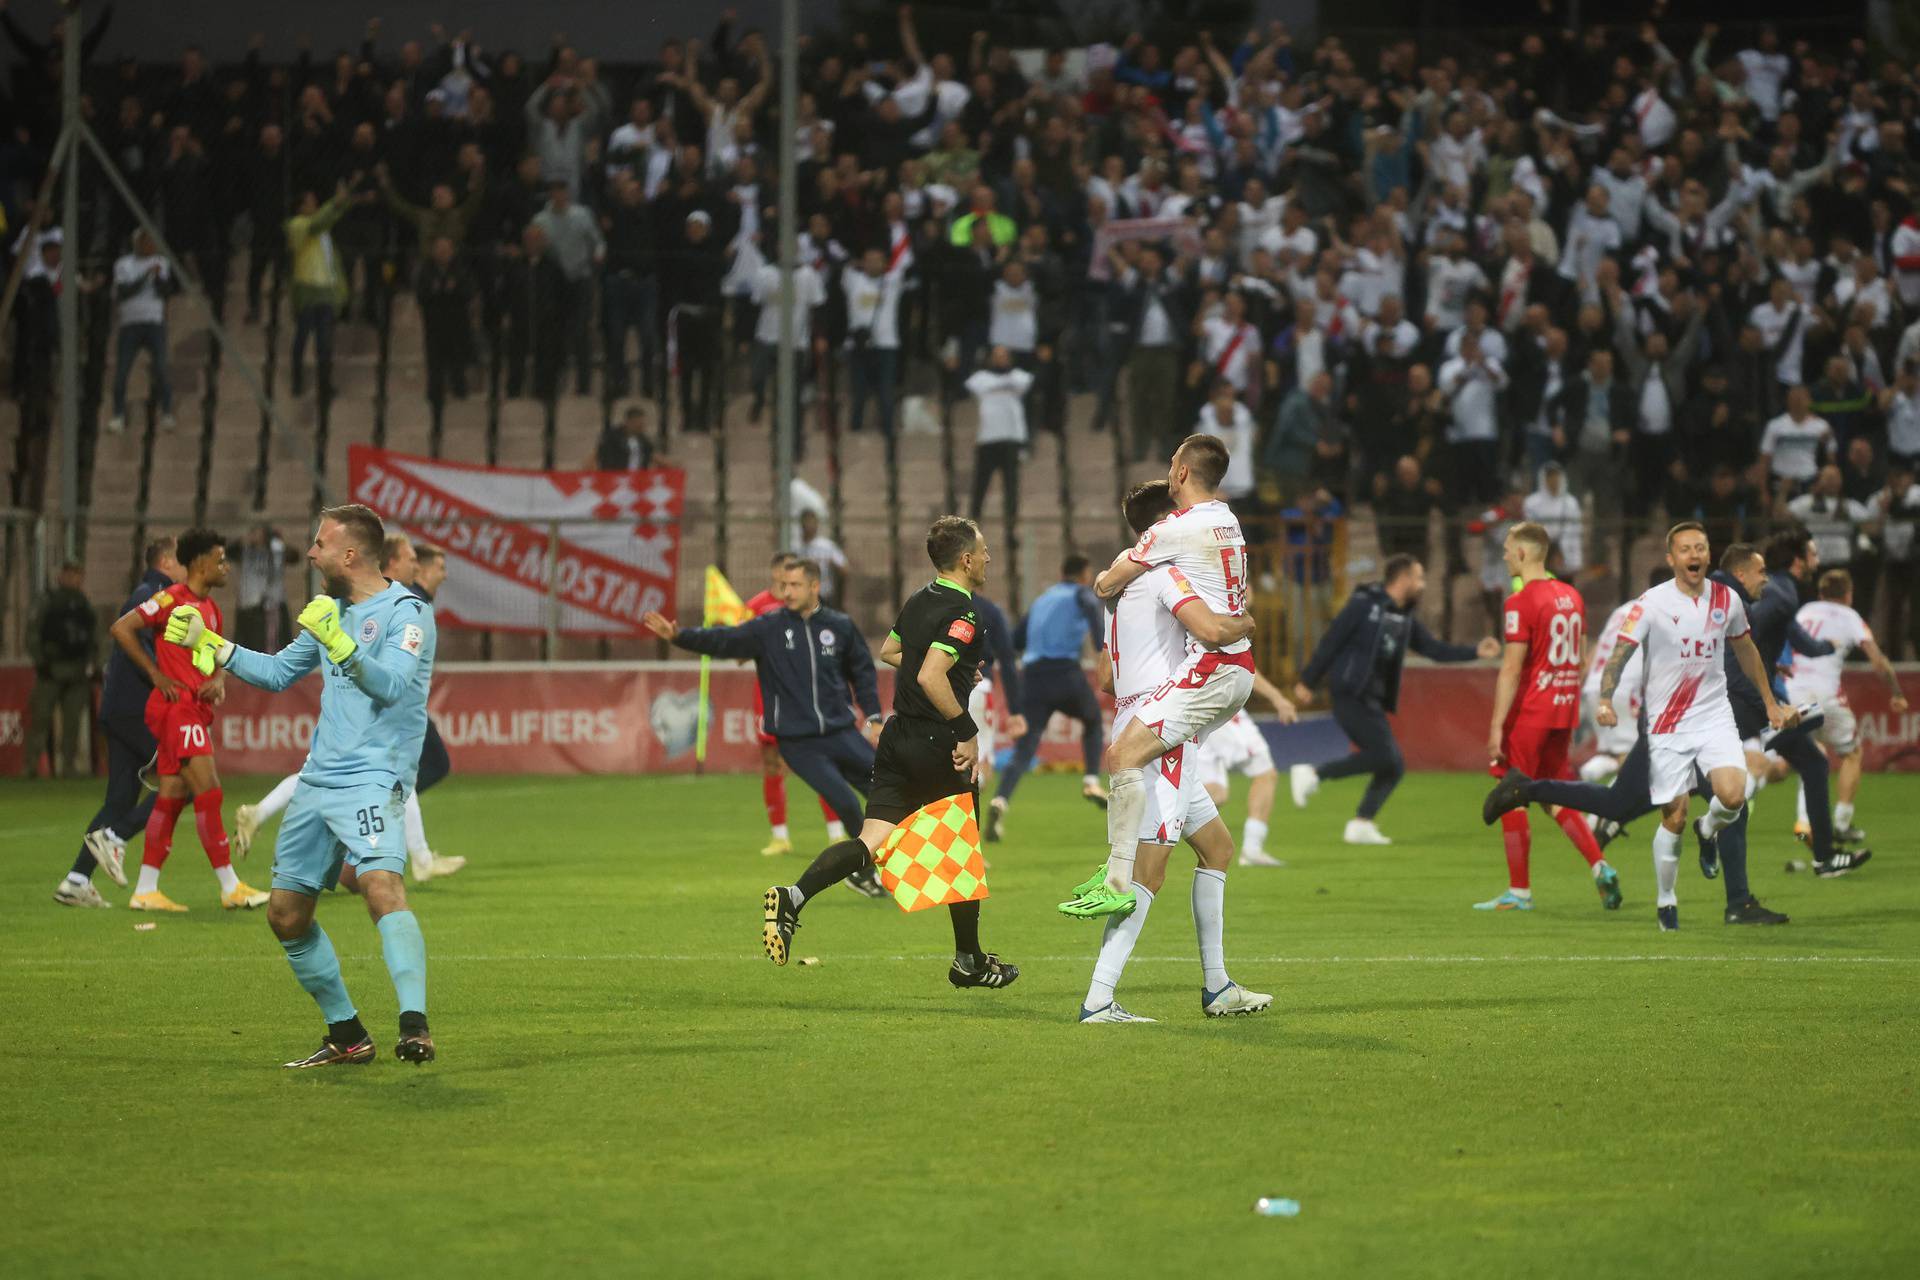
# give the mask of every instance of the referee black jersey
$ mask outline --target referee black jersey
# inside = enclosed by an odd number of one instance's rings
[[[911,720],[944,723],[949,718],[935,707],[919,684],[920,669],[930,650],[940,649],[955,658],[947,677],[955,699],[963,710],[967,707],[979,670],[989,651],[985,628],[971,593],[946,578],[938,578],[911,596],[902,609],[892,633],[901,645],[902,655],[895,686],[894,713]]]

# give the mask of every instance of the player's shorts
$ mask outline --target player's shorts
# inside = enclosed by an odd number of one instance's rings
[[[1815,697],[1804,696],[1789,686],[1789,694],[1794,705],[1816,702],[1825,721],[1814,732],[1815,739],[1841,755],[1849,755],[1860,746],[1857,717],[1843,696],[1837,694]]]
[[[1189,741],[1201,742],[1243,709],[1252,689],[1253,672],[1249,655],[1223,655],[1208,651],[1190,660],[1171,678],[1138,703],[1134,715],[1164,744],[1170,746]]]
[[[763,696],[757,677],[754,683],[753,706],[755,722],[762,727],[757,734],[758,743],[763,746],[776,746],[779,740],[775,735],[765,732],[765,712]]]
[[[1202,787],[1227,786],[1230,772],[1240,772],[1250,778],[1259,777],[1275,771],[1267,740],[1255,722],[1242,710],[1209,736],[1197,749],[1197,762]]]
[[[1505,776],[1509,769],[1515,769],[1537,780],[1571,780],[1575,776],[1568,759],[1573,729],[1517,725],[1507,731],[1503,739],[1504,763],[1490,765],[1489,773],[1496,778]]]
[[[1631,752],[1639,737],[1638,715],[1639,711],[1637,700],[1627,697],[1616,691],[1613,705],[1616,713],[1616,723],[1612,726],[1599,726],[1596,716],[1599,700],[1596,692],[1583,694],[1583,718],[1594,727],[1596,752],[1622,758]]]
[[[1147,796],[1139,838],[1141,842],[1162,845],[1176,845],[1187,835],[1204,827],[1218,816],[1218,811],[1204,784],[1199,758],[1201,748],[1191,744],[1184,744],[1166,752],[1142,772]]]
[[[974,686],[969,698],[968,712],[978,728],[979,758],[991,765],[997,746],[997,738],[991,721],[993,683],[989,680],[983,679]]]
[[[279,829],[274,852],[272,886],[313,896],[336,885],[343,865],[352,865],[358,873],[384,870],[404,875],[407,864],[403,827],[405,792],[400,785],[365,784],[340,788],[314,786],[304,779],[299,781]]]
[[[959,794],[977,792],[973,778],[953,766],[951,734],[942,724],[895,715],[884,726],[875,753],[872,782],[866,809],[866,818],[896,824],[928,803]]]
[[[170,777],[180,773],[186,759],[213,755],[211,728],[214,718],[211,708],[184,691],[177,702],[167,702],[157,691],[150,695],[145,712],[145,725],[157,742],[157,774]]]
[[[1696,782],[1696,771],[1705,776],[1720,768],[1736,768],[1744,772],[1746,767],[1745,753],[1737,730],[1730,726],[1684,734],[1658,734],[1649,736],[1649,799],[1653,805],[1662,806],[1692,791]]]

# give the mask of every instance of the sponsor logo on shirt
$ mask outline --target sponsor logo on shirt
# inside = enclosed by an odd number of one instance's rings
[[[962,644],[968,644],[973,640],[975,633],[975,628],[972,622],[965,619],[955,619],[951,624],[947,633],[948,637],[956,640]]]
[[[151,618],[172,604],[172,598],[169,592],[162,591],[155,594],[139,606],[139,611],[144,615]]]
[[[1642,606],[1636,603],[1623,620],[1619,629],[1619,634],[1630,637],[1643,613]]]
[[[408,624],[403,629],[401,638],[400,647],[407,652],[417,656],[423,646],[425,635],[422,628],[413,624]]]

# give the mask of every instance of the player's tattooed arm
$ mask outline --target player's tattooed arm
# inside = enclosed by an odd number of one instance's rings
[[[1610,707],[1611,701],[1625,667],[1637,648],[1636,642],[1624,636],[1619,636],[1602,674],[1599,693],[1599,701],[1603,709]]]

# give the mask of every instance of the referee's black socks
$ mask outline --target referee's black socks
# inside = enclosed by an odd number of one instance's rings
[[[849,838],[826,847],[800,876],[796,884],[801,896],[802,903],[847,878],[872,858],[864,842],[857,838]]]
[[[968,958],[970,962],[977,962],[983,955],[979,941],[980,902],[976,900],[950,904],[949,908],[954,932],[956,955]]]

